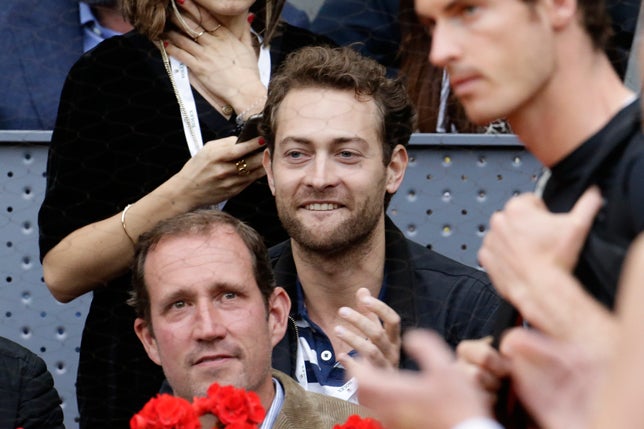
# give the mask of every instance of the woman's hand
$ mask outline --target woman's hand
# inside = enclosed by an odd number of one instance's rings
[[[236,144],[236,137],[229,137],[205,143],[202,149],[184,165],[184,166],[171,180],[177,188],[175,194],[189,200],[185,205],[193,208],[204,205],[215,204],[233,197],[239,193],[254,181],[262,177],[266,174],[262,164],[262,155],[261,150],[263,143],[263,139],[255,138],[245,142]]]
[[[266,96],[266,90],[260,79],[257,54],[255,50],[247,14],[229,20],[230,28],[220,22],[210,13],[190,0],[186,0],[180,7],[182,14],[182,20],[175,16],[171,19],[176,27],[185,31],[169,31],[166,36],[167,45],[166,49],[167,53],[183,63],[189,68],[191,75],[191,84],[214,106],[229,104],[238,112],[242,112]]]

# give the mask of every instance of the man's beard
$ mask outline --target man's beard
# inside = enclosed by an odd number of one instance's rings
[[[344,220],[334,229],[324,234],[318,234],[293,216],[277,202],[279,218],[290,237],[304,249],[317,253],[325,255],[341,254],[351,250],[360,248],[360,245],[370,241],[384,210],[382,203],[380,204],[367,202],[359,212]]]

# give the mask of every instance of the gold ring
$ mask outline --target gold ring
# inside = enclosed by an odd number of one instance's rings
[[[241,159],[235,163],[238,173],[238,175],[243,176],[249,175],[251,173],[250,172],[247,167],[248,167],[246,161],[243,159]]]
[[[207,31],[203,30],[202,31],[195,35],[193,39],[196,43],[198,41],[198,37],[199,38]]]
[[[211,30],[206,30],[209,34],[213,34],[223,25],[219,24],[213,29]]]

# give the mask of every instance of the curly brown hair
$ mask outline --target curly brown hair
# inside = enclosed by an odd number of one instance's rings
[[[394,147],[399,144],[406,146],[415,127],[416,116],[414,108],[407,94],[403,80],[387,78],[385,67],[374,60],[361,55],[350,47],[337,47],[316,46],[303,48],[289,55],[287,59],[271,81],[268,90],[268,97],[265,107],[261,130],[270,151],[273,152],[277,125],[276,121],[277,113],[283,100],[291,90],[303,88],[322,88],[342,90],[354,90],[356,97],[368,96],[373,98],[382,116],[381,126],[379,132],[383,147],[383,161],[385,166],[389,164]]]

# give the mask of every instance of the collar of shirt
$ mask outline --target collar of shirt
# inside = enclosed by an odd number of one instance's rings
[[[271,429],[278,415],[281,410],[284,400],[284,392],[282,387],[280,383],[277,379],[273,378],[273,382],[275,387],[275,396],[269,409],[267,410],[266,415],[264,420],[260,426],[260,429]]]
[[[108,28],[101,25],[93,13],[90,6],[83,2],[79,2],[79,16],[80,24],[83,29],[83,48],[85,53],[90,50],[107,38],[121,34],[121,33]]]

